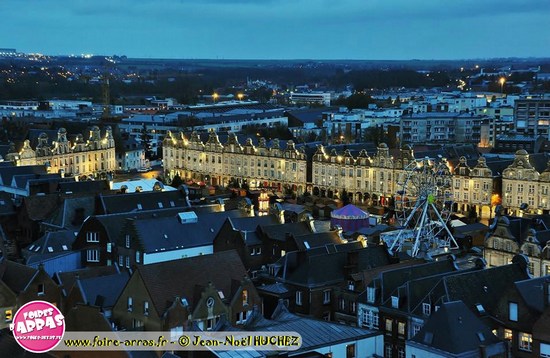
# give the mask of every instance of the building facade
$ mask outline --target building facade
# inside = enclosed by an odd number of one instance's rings
[[[536,137],[540,135],[550,139],[550,100],[546,99],[522,99],[515,101],[514,114],[514,118],[515,128],[518,133]]]
[[[293,141],[289,140],[283,150],[278,139],[274,139],[272,145],[268,147],[264,138],[260,138],[258,146],[254,146],[250,138],[244,145],[240,144],[235,134],[231,132],[226,144],[221,144],[215,132],[211,131],[207,142],[203,143],[197,133],[193,132],[188,140],[183,134],[175,135],[169,132],[163,143],[163,152],[164,168],[167,176],[172,178],[177,174],[182,178],[189,178],[203,181],[210,184],[227,186],[231,183],[245,184],[251,187],[270,187],[278,189],[289,188],[301,195],[305,190],[306,176],[306,153],[301,149],[297,149]]]
[[[548,214],[550,209],[550,198],[548,192],[550,185],[550,161],[548,161],[545,171],[539,172],[531,162],[533,158],[528,154],[526,150],[521,149],[516,152],[513,163],[502,172],[502,182],[503,194],[502,203],[508,210],[509,214],[516,215],[522,215],[526,213]]]
[[[38,165],[46,165],[51,173],[63,172],[67,175],[82,176],[97,176],[114,172],[116,167],[115,144],[113,137],[111,128],[107,126],[103,138],[102,136],[99,127],[95,126],[91,128],[88,139],[85,141],[81,134],[77,135],[75,139],[71,144],[67,137],[67,131],[63,128],[58,129],[57,138],[50,146],[48,136],[44,133],[40,134],[36,147],[31,149],[30,140],[25,140],[22,148],[18,153],[12,145],[6,159],[14,162],[17,166]]]

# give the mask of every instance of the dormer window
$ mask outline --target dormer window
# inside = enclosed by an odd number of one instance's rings
[[[376,289],[373,287],[368,287],[367,290],[367,302],[372,303],[376,302],[375,301],[376,293]]]
[[[428,316],[431,315],[431,305],[428,303],[423,303],[422,306],[422,310],[424,315]]]
[[[397,296],[393,296],[391,297],[392,303],[392,308],[397,308],[395,309],[399,308],[399,297]]]
[[[130,236],[131,235],[127,234],[125,236],[125,246],[126,248],[130,248]]]
[[[242,302],[243,306],[247,306],[249,304],[248,289],[247,291],[246,289],[242,291]]]

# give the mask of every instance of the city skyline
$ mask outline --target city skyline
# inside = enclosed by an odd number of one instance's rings
[[[121,0],[114,3],[104,0],[99,0],[92,3],[85,1],[33,0],[22,3],[12,0],[0,2],[0,11],[8,15],[0,25],[1,32],[12,35],[5,38],[1,46],[24,52],[38,52],[51,55],[94,54],[150,58],[269,59],[353,59],[378,60],[495,58],[504,57],[549,57],[550,29],[545,23],[550,11],[550,5],[542,1],[490,0],[479,3],[472,0],[443,2],[436,0],[413,2],[400,0],[376,1],[344,0],[337,3],[325,0],[301,1],[287,1],[211,0],[198,2],[166,0]]]

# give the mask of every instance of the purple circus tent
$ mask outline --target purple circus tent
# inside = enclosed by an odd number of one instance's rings
[[[332,226],[338,225],[341,226],[344,232],[350,231],[354,232],[361,228],[365,227],[369,227],[369,214],[351,204],[349,204],[339,209],[332,211],[331,214],[331,222]]]

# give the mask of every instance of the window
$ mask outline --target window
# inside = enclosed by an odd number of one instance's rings
[[[140,263],[140,252],[138,251],[136,251],[135,255],[135,259],[136,263]]]
[[[346,358],[355,358],[356,356],[356,348],[355,344],[350,344],[346,346]]]
[[[130,268],[130,257],[128,256],[126,256],[126,268]]]
[[[124,260],[122,255],[119,255],[119,261],[118,263],[120,267],[123,267],[124,262],[123,262]]]
[[[296,291],[296,305],[301,306],[302,304],[302,291]]]
[[[97,232],[87,232],[86,235],[86,241],[89,242],[99,242],[99,237]]]
[[[385,330],[388,332],[392,332],[393,328],[393,321],[394,320],[386,318],[388,319],[385,320]]]
[[[540,357],[546,358],[550,358],[550,344],[540,343]]]
[[[338,303],[339,303],[339,307],[340,311],[344,311],[345,309],[345,299],[343,298],[339,298]]]
[[[112,243],[107,243],[106,247],[106,251],[109,253],[113,252],[112,251]]]
[[[509,320],[512,321],[517,322],[518,320],[518,307],[517,303],[511,302],[509,302]]]
[[[132,312],[133,308],[133,301],[132,297],[128,297],[127,302],[127,310],[130,312]]]
[[[125,237],[125,246],[126,248],[130,248],[130,235],[126,234]]]
[[[521,332],[519,332],[518,335],[519,345],[519,349],[525,351],[531,352],[532,350],[532,335],[527,333]]]
[[[429,316],[431,313],[431,305],[428,303],[423,303],[422,306],[423,310],[423,314]]]
[[[97,249],[88,249],[87,252],[87,262],[99,262],[99,250]]]
[[[325,304],[329,304],[331,299],[331,292],[330,290],[327,290],[323,291],[323,303]]]
[[[423,327],[419,324],[414,324],[413,327],[413,336],[415,336],[421,329]]]
[[[392,346],[391,344],[386,344],[385,347],[385,358],[391,358],[392,356],[393,351]]]
[[[207,328],[205,329],[209,330],[212,330],[214,327],[214,320],[212,317],[211,319],[207,319]]]
[[[399,347],[398,350],[398,358],[405,358],[405,351],[403,347]]]
[[[148,301],[144,301],[143,312],[143,313],[146,317],[149,313],[149,303]]]
[[[403,322],[398,322],[398,334],[401,335],[405,335],[405,323]]]
[[[375,297],[376,289],[372,287],[368,287],[367,290],[367,302],[372,303],[376,302],[375,301]]]
[[[45,289],[44,284],[38,284],[37,290],[37,294],[40,296],[44,295],[45,293]]]
[[[395,296],[391,296],[392,306],[392,308],[399,308],[399,297]]]
[[[238,312],[236,316],[236,323],[239,324],[244,324],[246,322],[247,318],[247,311],[241,311],[243,312]]]
[[[243,306],[244,306],[248,305],[249,301],[248,303],[248,292],[247,290],[243,290],[242,293],[242,302]]]

